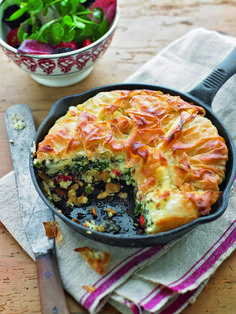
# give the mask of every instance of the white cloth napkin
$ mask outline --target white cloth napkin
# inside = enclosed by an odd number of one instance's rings
[[[236,214],[234,210],[236,203],[236,183],[232,188],[228,207],[225,213],[216,221],[198,227],[189,234],[174,243],[156,247],[136,249],[114,247],[89,240],[70,229],[61,219],[57,218],[64,237],[64,242],[56,247],[59,268],[63,284],[66,290],[91,313],[97,313],[107,301],[123,313],[159,313],[164,314],[179,313],[190,303],[194,301],[212,274],[223,261],[236,248]],[[185,92],[191,89],[219,64],[236,45],[236,39],[211,31],[199,28],[190,32],[170,45],[158,54],[125,81],[156,84]],[[26,239],[21,221],[13,173],[11,172],[0,180],[0,201],[2,205],[0,211],[1,221],[29,255],[34,258]],[[236,130],[234,126],[236,118],[236,77],[232,76],[217,94],[213,103],[213,109],[219,117],[227,126],[232,136],[236,142]],[[84,246],[92,247],[96,250],[111,252],[111,258],[104,276],[99,275],[91,269],[81,256],[72,249]],[[83,289],[83,285],[89,285],[97,288],[94,292],[90,293]],[[43,202],[38,198],[39,207]]]

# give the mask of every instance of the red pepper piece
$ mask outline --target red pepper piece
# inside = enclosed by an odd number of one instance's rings
[[[144,230],[146,228],[145,221],[143,214],[141,214],[140,219],[140,225]]]
[[[75,179],[75,178],[69,175],[67,175],[61,174],[63,175],[59,175],[56,179],[56,183],[58,184],[63,181],[65,182],[68,181],[74,181]]]
[[[116,176],[120,176],[121,174],[122,173],[115,169],[112,169],[112,171]]]

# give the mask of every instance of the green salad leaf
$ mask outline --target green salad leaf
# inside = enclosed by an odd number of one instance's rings
[[[92,42],[96,41],[106,33],[108,29],[108,22],[103,11],[100,7],[87,7],[86,4],[87,0],[17,0],[19,7],[19,9],[12,14],[8,20],[10,21],[20,18],[23,14],[27,14],[27,18],[20,26],[18,32],[18,37],[21,43],[26,39],[34,39],[44,43],[57,45],[63,42],[68,42],[73,40],[80,44],[84,39],[88,39]]]

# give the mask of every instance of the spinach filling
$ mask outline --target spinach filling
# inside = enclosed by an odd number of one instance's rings
[[[79,163],[76,163],[72,166],[67,166],[64,170],[64,172],[71,172],[71,174],[76,176],[81,173],[87,172],[89,170],[93,169],[99,171],[105,170],[109,168],[110,165],[108,161],[99,161],[91,162],[93,161],[88,161],[88,162],[83,164]]]
[[[135,223],[133,225],[137,227],[140,215],[144,212],[144,206],[138,197],[136,184],[133,178],[134,170],[133,168],[125,168],[125,160],[98,159],[91,161],[85,156],[80,156],[67,163],[59,161],[55,163],[52,161],[42,164],[36,161],[34,165],[38,168],[39,172],[44,173],[49,173],[48,178],[54,186],[49,185],[47,191],[48,197],[54,203],[56,208],[64,207],[63,214],[75,211],[73,209],[84,208],[85,211],[89,206],[91,207],[93,202],[92,199],[96,199],[98,194],[99,189],[104,191],[108,182],[116,184],[119,182],[122,187],[120,191],[106,197],[108,201],[113,199],[114,194],[118,195],[125,194],[123,185],[131,188],[127,188],[133,191],[125,202],[129,202],[132,197],[134,201],[132,210]],[[96,222],[94,225],[91,220],[86,219],[86,226],[91,229],[95,228],[99,231],[105,227],[103,232],[108,232],[119,233],[118,229],[113,227],[118,225],[118,221],[113,225],[113,218],[118,217],[116,213],[115,216],[108,219],[104,217],[105,221],[99,227]],[[107,173],[106,179],[100,182],[94,178],[101,173]],[[80,212],[75,218],[83,223],[80,217],[82,217]],[[67,200],[63,202],[63,193],[67,193]],[[62,196],[59,202],[55,196],[55,194]],[[72,202],[74,198],[80,199],[75,204]],[[50,169],[61,169],[54,172]],[[81,186],[74,188],[80,182]],[[76,189],[73,194],[71,189]],[[97,216],[94,220],[98,221]],[[113,206],[113,200],[110,206]]]

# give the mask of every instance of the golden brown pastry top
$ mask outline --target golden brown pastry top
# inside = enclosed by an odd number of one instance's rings
[[[37,161],[71,159],[79,155],[85,154],[91,159],[97,156],[101,158],[101,154],[106,152],[106,157],[125,159],[126,167],[135,167],[134,179],[138,187],[138,193],[147,204],[148,209],[153,221],[160,221],[160,226],[152,227],[156,232],[170,229],[170,225],[178,226],[209,212],[212,204],[216,202],[219,195],[219,185],[224,178],[228,152],[225,142],[209,119],[204,117],[205,113],[204,109],[184,101],[180,97],[163,94],[159,91],[141,90],[128,91],[124,90],[104,92],[98,94],[84,103],[74,107],[70,107],[66,115],[58,120],[45,138],[38,146]],[[161,213],[159,209],[164,209]]]

